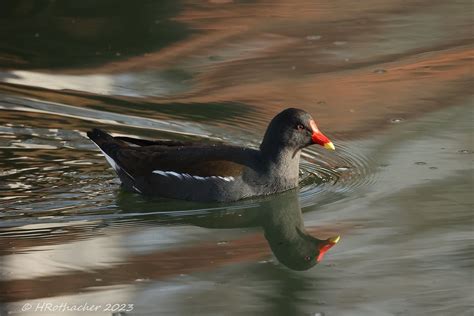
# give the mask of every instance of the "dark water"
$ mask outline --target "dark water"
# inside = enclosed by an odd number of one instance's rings
[[[45,310],[44,304],[59,306],[101,305],[96,312],[72,312],[68,314],[107,315],[123,306],[123,315],[201,314],[324,315],[472,315],[474,296],[473,193],[472,3],[468,1],[272,1],[118,1],[21,1],[3,1],[0,5],[0,227],[0,314],[38,315],[64,315],[65,310]],[[145,198],[119,190],[119,181],[84,133],[94,126],[116,133],[151,138],[214,140],[257,147],[268,122],[278,111],[290,106],[302,108],[313,114],[322,130],[335,142],[336,153],[310,147],[302,156],[300,189],[268,198],[248,200],[229,204],[205,204]],[[301,267],[301,239],[281,233],[299,225],[306,234],[322,239],[341,234],[342,240],[328,252],[320,265]]]

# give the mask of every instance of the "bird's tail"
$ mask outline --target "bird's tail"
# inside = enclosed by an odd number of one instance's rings
[[[107,160],[114,170],[118,172],[119,166],[117,160],[117,154],[123,145],[121,141],[117,140],[112,136],[106,132],[99,129],[95,128],[87,133],[87,136],[97,145],[104,155]]]
[[[96,128],[95,128],[87,133],[87,136],[96,144],[104,155],[106,159],[111,166],[119,176],[122,182],[123,186],[129,190],[138,192],[139,193],[143,193],[137,188],[134,177],[125,169],[121,166],[118,158],[120,150],[128,146],[126,143],[112,136],[106,132]]]
[[[97,128],[95,128],[90,131],[87,132],[87,136],[95,143],[101,148],[105,143],[115,142],[115,140],[113,136],[102,130]]]

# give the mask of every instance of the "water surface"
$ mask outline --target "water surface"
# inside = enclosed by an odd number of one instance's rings
[[[472,230],[473,183],[472,32],[472,4],[467,1],[362,1],[295,1],[164,1],[156,2],[104,1],[100,4],[73,1],[51,2],[5,1],[0,6],[0,303],[0,314],[37,315],[41,303],[80,305],[134,304],[128,315],[194,314],[335,315],[468,315],[472,313],[474,252]],[[321,129],[335,142],[336,153],[312,147],[302,153],[300,189],[281,195],[226,204],[186,202],[147,198],[121,191],[116,176],[84,132],[96,126],[118,135],[189,140],[220,141],[257,148],[270,118],[288,106],[303,108],[314,115]],[[280,236],[297,222],[307,234],[320,239],[340,234],[342,238],[315,267],[311,263],[296,271],[301,258],[292,251],[302,246],[299,239]],[[113,314],[114,310],[87,313],[91,315]],[[48,316],[65,314],[47,311]],[[21,311],[29,303],[33,309]]]

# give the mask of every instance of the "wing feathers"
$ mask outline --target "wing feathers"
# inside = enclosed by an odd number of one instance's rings
[[[115,170],[120,169],[132,178],[147,176],[153,173],[168,176],[180,177],[184,178],[188,176],[195,180],[201,180],[213,176],[224,181],[232,181],[232,178],[241,175],[245,167],[253,168],[258,162],[258,155],[256,150],[235,146],[162,140],[155,141],[138,139],[129,137],[113,137],[97,128],[87,134],[101,149],[109,162]]]

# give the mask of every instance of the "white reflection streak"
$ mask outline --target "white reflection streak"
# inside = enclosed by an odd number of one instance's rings
[[[89,239],[54,245],[35,246],[27,249],[19,253],[4,256],[0,265],[3,272],[0,276],[0,280],[33,279],[37,277],[65,273],[75,270],[88,271],[94,268],[107,267],[112,262],[123,262],[127,254],[127,250],[120,246],[123,236],[119,235],[107,236],[96,237]]]
[[[103,75],[85,75],[81,76],[69,75],[63,75],[33,72],[29,71],[11,71],[10,76],[5,78],[4,81],[8,83],[23,85],[27,85],[39,87],[56,90],[62,90],[66,89],[73,90],[77,90],[79,86],[84,91],[92,91],[99,94],[109,94],[112,86],[113,86],[113,79],[111,76]]]
[[[198,136],[206,138],[211,138],[208,131],[203,130],[199,124],[187,122],[185,126],[175,121],[164,121],[153,119],[104,111],[88,109],[59,103],[40,101],[24,97],[20,99],[14,97],[0,96],[0,109],[14,110],[35,113],[41,113],[73,118],[88,121],[92,121],[110,125],[115,125],[146,129],[150,129],[193,136]]]

